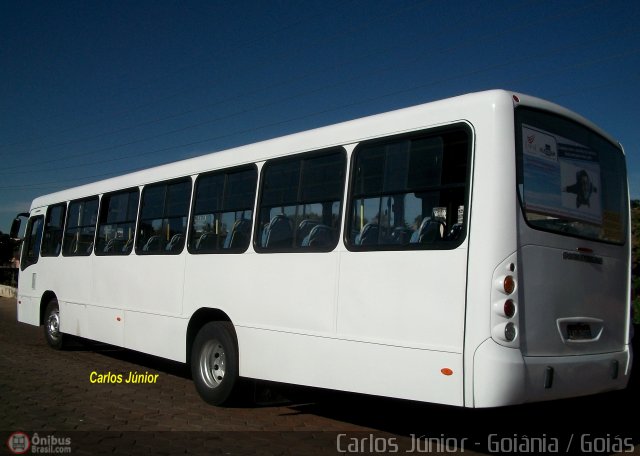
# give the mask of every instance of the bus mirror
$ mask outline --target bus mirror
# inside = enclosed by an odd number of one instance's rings
[[[16,216],[17,217],[13,220],[10,232],[10,238],[14,239],[18,239],[21,225],[21,218],[23,217],[27,217],[30,215],[27,213],[21,213]]]

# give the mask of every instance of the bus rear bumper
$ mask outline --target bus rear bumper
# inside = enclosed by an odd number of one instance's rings
[[[630,375],[632,358],[630,346],[626,346],[623,351],[602,354],[547,357],[523,357],[519,350],[502,346],[490,339],[484,342],[477,350],[474,357],[474,407],[493,407],[589,395],[626,388]]]

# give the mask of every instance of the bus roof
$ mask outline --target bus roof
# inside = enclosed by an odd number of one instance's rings
[[[554,112],[586,125],[614,143],[619,144],[593,123],[573,112],[556,104],[534,97],[506,90],[491,90],[467,94],[352,120],[220,151],[215,151],[191,158],[152,167],[37,197],[31,205],[31,210],[52,204],[152,183],[250,163],[256,163],[277,157],[337,146],[344,146],[379,137],[407,132],[463,120],[471,121],[479,115],[500,105],[504,107],[518,105],[523,105]]]

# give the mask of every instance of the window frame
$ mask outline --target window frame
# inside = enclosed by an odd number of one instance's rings
[[[332,147],[273,158],[265,161],[260,171],[259,184],[255,208],[253,230],[253,247],[256,252],[268,254],[275,253],[309,253],[330,252],[335,250],[340,241],[342,228],[342,220],[345,208],[345,182],[348,178],[349,172],[348,156],[346,150],[342,145]],[[337,216],[338,223],[335,241],[330,246],[322,247],[307,246],[303,248],[298,246],[292,247],[266,248],[261,246],[261,238],[262,232],[261,225],[261,214],[266,172],[274,163],[291,162],[298,160],[312,159],[333,154],[339,154],[343,160],[343,173],[341,185],[341,196],[339,200],[339,210]],[[299,199],[301,186],[298,181],[298,191],[296,205],[318,204],[318,202],[308,203],[304,203]]]
[[[137,225],[141,199],[141,192],[140,187],[136,186],[130,188],[109,192],[102,194],[98,211],[94,244],[94,252],[96,256],[127,256],[134,252],[137,230]],[[138,196],[136,211],[135,210],[136,217],[133,221],[134,228],[133,237],[133,245],[130,251],[125,253],[107,253],[98,250],[98,240],[101,224],[102,226],[101,219],[105,198],[108,198],[111,202],[111,197],[131,192],[136,191]],[[121,223],[127,223],[126,221]]]
[[[252,244],[252,232],[249,233],[249,241],[245,247],[235,248],[225,248],[199,251],[191,246],[193,225],[194,225],[197,192],[199,181],[203,178],[220,175],[224,176],[249,171],[255,171],[254,192],[252,205],[250,209],[252,213],[250,224],[251,230],[253,230],[256,213],[256,199],[259,189],[260,173],[255,162],[206,172],[198,174],[193,184],[190,211],[187,230],[186,244],[188,252],[193,255],[222,254],[240,254],[246,252]],[[223,199],[226,194],[227,179],[223,185]],[[216,213],[224,213],[224,211],[219,211]]]
[[[358,143],[352,152],[349,169],[349,187],[346,193],[345,212],[343,231],[343,241],[347,250],[353,252],[384,251],[413,251],[436,250],[452,250],[457,248],[465,242],[469,228],[472,180],[475,139],[475,133],[472,125],[466,121],[458,121],[449,124],[428,128],[372,139]],[[453,241],[445,241],[429,244],[414,243],[406,244],[359,245],[352,242],[349,236],[353,206],[357,172],[356,167],[358,156],[365,147],[391,143],[408,139],[417,139],[439,136],[457,131],[464,132],[467,136],[467,157],[464,187],[464,201],[463,228],[458,238]],[[448,189],[445,184],[440,191]],[[382,198],[386,196],[378,196]]]
[[[149,183],[144,185],[140,192],[136,223],[136,231],[134,237],[134,246],[133,250],[136,255],[146,256],[149,255],[180,255],[185,249],[189,227],[189,223],[191,208],[193,197],[194,179],[190,176],[185,176],[162,181]],[[149,187],[166,186],[182,183],[187,181],[190,185],[189,196],[189,200],[187,204],[186,222],[184,236],[184,241],[180,249],[175,251],[167,251],[163,249],[159,251],[143,251],[144,246],[139,247],[141,225],[143,221],[142,217],[143,207],[143,203],[145,192]],[[162,220],[176,217],[166,217],[166,189],[165,191],[165,201],[163,204],[163,215]]]
[[[38,263],[40,256],[43,236],[44,232],[45,218],[45,214],[39,214],[30,217],[28,220],[21,253],[20,258],[20,270],[23,271],[29,267]],[[37,245],[37,254],[34,256],[29,256],[29,250],[31,246],[33,224],[40,222],[40,234],[39,245]]]
[[[82,257],[89,256],[93,253],[95,246],[95,237],[97,232],[97,228],[100,204],[100,195],[92,195],[92,196],[71,200],[67,204],[67,210],[65,218],[65,224],[63,234],[63,239],[61,251],[63,257]],[[97,200],[96,217],[96,221],[93,225],[93,235],[91,248],[84,253],[65,253],[66,239],[67,230],[69,229],[69,212],[73,203],[85,203],[92,200]],[[74,227],[79,228],[83,229],[92,226],[90,223],[86,225],[80,225]]]
[[[40,248],[40,257],[59,257],[62,253],[63,248],[62,245],[64,240],[64,236],[66,228],[66,223],[68,206],[67,202],[63,202],[50,205],[47,208],[43,230],[41,247]],[[59,251],[55,254],[43,254],[42,248],[47,234],[47,225],[50,219],[51,213],[57,207],[63,207],[62,219],[61,234],[60,243],[60,247]]]

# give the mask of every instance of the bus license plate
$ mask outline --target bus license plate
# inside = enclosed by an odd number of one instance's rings
[[[579,323],[571,324],[567,325],[568,340],[579,340],[592,339],[592,335],[591,328],[589,324]]]

